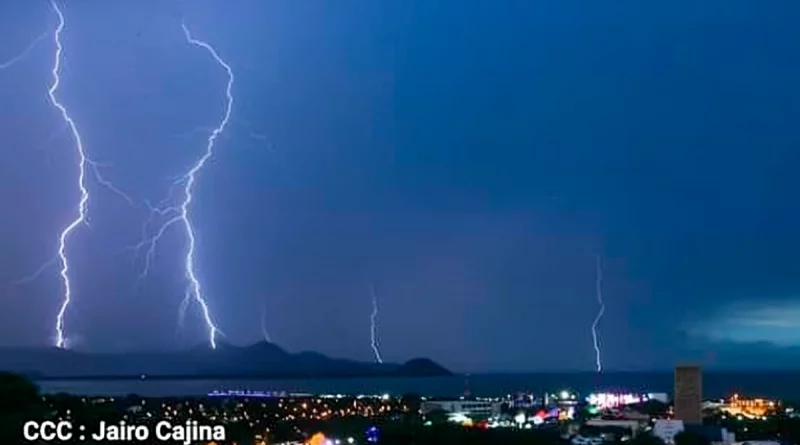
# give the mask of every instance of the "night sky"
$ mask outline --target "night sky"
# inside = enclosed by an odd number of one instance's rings
[[[177,316],[187,283],[182,268],[188,240],[178,225],[164,234],[146,280],[136,280],[145,263],[127,247],[137,243],[149,212],[145,204],[181,198],[173,183],[202,154],[209,131],[223,118],[225,73],[204,50],[188,44],[181,30],[182,18],[198,38],[212,44],[235,71],[233,115],[211,161],[200,174],[191,210],[197,236],[197,269],[213,314],[230,344],[260,341],[262,307],[271,339],[291,351],[314,350],[333,356],[370,360],[370,283],[374,283],[379,301],[378,329],[383,357],[391,362],[427,355],[459,371],[593,370],[595,365],[590,326],[598,308],[595,292],[595,253],[603,256],[605,315],[600,324],[605,369],[665,369],[682,360],[696,360],[711,368],[800,366],[800,3],[793,1],[479,1],[152,1],[73,0],[62,3],[65,20],[62,83],[58,95],[74,118],[90,156],[106,179],[136,200],[133,207],[89,175],[89,225],[79,227],[68,242],[74,298],[66,319],[69,342],[79,350],[118,351],[187,347],[205,341],[205,329],[196,305],[190,306],[182,329]],[[56,267],[47,267],[35,281],[15,284],[55,256],[60,232],[77,213],[76,144],[48,99],[57,17],[47,1],[11,0],[0,3],[0,64],[15,57],[42,33],[48,33],[25,58],[0,70],[0,203],[0,345],[52,345],[55,317],[64,291]]]

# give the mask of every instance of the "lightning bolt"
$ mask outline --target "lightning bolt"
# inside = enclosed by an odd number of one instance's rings
[[[32,275],[17,282],[22,283],[33,280],[49,267],[56,264],[60,265],[60,275],[64,288],[63,299],[58,311],[55,324],[56,338],[56,346],[60,348],[66,347],[65,316],[73,297],[69,269],[69,262],[67,252],[67,243],[70,237],[81,224],[88,225],[88,216],[89,192],[87,185],[87,172],[91,171],[100,185],[104,186],[133,205],[134,201],[127,195],[102,176],[99,169],[100,164],[93,161],[88,157],[76,125],[65,106],[56,97],[61,81],[60,75],[63,47],[61,40],[61,35],[65,28],[66,22],[62,12],[55,0],[51,0],[51,6],[58,19],[58,24],[53,34],[55,47],[54,60],[51,72],[53,81],[48,90],[48,96],[52,104],[59,112],[64,121],[64,125],[69,131],[73,137],[78,158],[78,166],[77,187],[79,191],[79,197],[77,205],[77,215],[66,226],[60,234],[58,244],[57,255],[45,263]],[[38,42],[50,33],[45,33],[32,43],[16,60],[28,54]]]
[[[106,167],[110,165],[106,164],[101,164],[92,160],[87,158],[86,163],[90,168],[97,182],[104,187],[125,201],[132,207],[138,207],[137,203],[127,194],[118,188],[110,181],[103,176],[100,171],[100,167]]]
[[[260,322],[261,330],[263,336],[266,341],[271,343],[272,341],[267,329],[266,324],[266,318],[267,308],[265,302],[262,307]]]
[[[14,65],[28,56],[35,48],[39,43],[47,37],[49,33],[45,32],[32,41],[22,52],[10,59],[0,64],[0,70],[6,69]]]
[[[69,274],[69,264],[67,254],[67,243],[68,239],[78,226],[86,222],[89,198],[89,193],[86,184],[87,156],[79,133],[75,123],[64,105],[60,103],[56,97],[56,93],[60,85],[60,79],[61,57],[63,48],[60,37],[65,27],[65,20],[62,12],[55,1],[51,1],[52,7],[58,18],[58,25],[54,34],[54,41],[56,49],[52,71],[53,82],[48,91],[48,95],[52,104],[59,110],[75,141],[76,149],[79,159],[77,184],[80,194],[78,205],[78,214],[62,231],[59,238],[58,259],[61,267],[60,274],[64,287],[64,296],[57,315],[55,328],[56,332],[56,346],[63,349],[66,345],[64,320],[65,314],[72,299],[72,292]]]
[[[82,150],[82,143],[79,151],[83,157],[84,165],[81,166],[81,171],[85,173],[86,169],[84,167],[88,166],[98,183],[120,197],[133,207],[137,207],[137,203],[127,194],[114,185],[111,181],[107,180],[100,172],[100,166],[106,166],[93,161],[87,157],[85,151]],[[48,269],[53,266],[60,263],[63,265],[63,261],[58,254],[45,262],[35,271],[31,274],[22,278],[13,281],[13,284],[25,284],[36,280]],[[83,222],[88,225],[88,216],[84,213]],[[65,128],[75,129],[74,125],[66,123]],[[84,205],[84,210],[89,209]],[[79,136],[75,139],[80,141]],[[88,205],[88,196],[86,204]]]
[[[216,336],[222,334],[212,318],[210,309],[203,292],[195,267],[196,240],[189,209],[194,199],[194,189],[199,173],[214,154],[214,145],[228,125],[234,101],[232,91],[235,78],[232,68],[224,61],[210,44],[195,38],[185,23],[181,24],[187,42],[208,52],[218,65],[226,71],[228,78],[225,90],[226,102],[224,115],[218,126],[213,129],[208,137],[205,152],[184,174],[175,181],[175,185],[182,185],[183,201],[177,205],[150,207],[150,217],[145,224],[144,233],[155,217],[160,216],[167,219],[151,237],[143,237],[143,241],[132,248],[137,251],[147,246],[145,262],[140,278],[144,278],[148,273],[158,242],[170,227],[176,224],[182,225],[189,241],[184,263],[186,277],[189,283],[179,310],[179,325],[182,325],[186,310],[192,300],[199,304],[208,330],[210,347],[217,349]]]
[[[596,360],[596,369],[599,374],[603,369],[601,353],[601,345],[598,333],[598,326],[605,312],[605,304],[603,299],[602,288],[603,273],[602,272],[602,263],[600,255],[596,255],[596,278],[595,285],[596,295],[599,306],[599,310],[593,322],[591,327]]]
[[[370,291],[372,299],[372,312],[370,316],[370,329],[371,345],[375,358],[378,363],[384,363],[379,349],[379,344],[377,338],[377,328],[378,306],[377,296],[374,284],[370,283]]]

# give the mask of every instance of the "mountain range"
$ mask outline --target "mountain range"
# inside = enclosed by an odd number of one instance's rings
[[[383,363],[367,363],[344,359],[331,358],[315,352],[290,353],[272,343],[260,342],[249,346],[241,347],[221,343],[215,350],[204,345],[180,352],[136,353],[91,353],[55,348],[25,349],[0,349],[0,370],[24,374],[35,379],[111,379],[134,378],[320,378],[347,377],[428,377],[453,375],[450,371],[429,359],[419,358],[401,364]]]

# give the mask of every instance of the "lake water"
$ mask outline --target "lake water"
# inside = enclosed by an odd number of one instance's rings
[[[476,374],[468,376],[425,378],[318,379],[312,380],[208,380],[199,379],[185,380],[87,380],[43,381],[37,382],[44,393],[62,392],[92,396],[98,395],[117,396],[132,394],[155,397],[180,396],[201,396],[215,390],[283,391],[297,393],[328,394],[394,394],[415,393],[425,396],[456,396],[463,395],[467,382],[473,396],[499,396],[522,391],[538,393],[545,391],[553,392],[568,389],[584,394],[599,390],[641,392],[661,392],[671,394],[673,386],[673,375],[669,373],[607,373],[600,375],[589,373],[559,374]],[[706,372],[703,376],[704,397],[713,398],[728,396],[736,392],[746,395],[800,401],[800,372],[774,373],[726,373]]]

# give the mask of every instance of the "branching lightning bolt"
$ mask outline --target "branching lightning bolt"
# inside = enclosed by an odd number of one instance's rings
[[[51,103],[59,112],[64,122],[63,128],[68,129],[74,140],[78,161],[77,187],[79,191],[79,197],[77,205],[77,214],[60,233],[57,252],[55,256],[46,262],[30,276],[17,281],[17,283],[23,283],[34,280],[49,267],[57,264],[61,266],[59,274],[62,280],[64,288],[64,296],[58,311],[55,324],[56,338],[56,346],[60,348],[66,347],[65,323],[66,312],[72,300],[72,289],[69,271],[69,262],[67,254],[67,242],[72,233],[82,224],[88,225],[88,215],[89,193],[86,181],[88,169],[93,173],[98,183],[125,199],[128,203],[133,204],[133,200],[101,175],[99,170],[100,164],[93,161],[88,157],[76,125],[66,108],[56,97],[61,81],[60,75],[63,49],[61,36],[66,24],[64,16],[55,0],[51,0],[51,6],[58,19],[58,24],[53,33],[53,42],[55,47],[54,60],[51,72],[52,82],[48,90],[48,98]],[[20,55],[2,65],[0,69],[5,68],[17,62],[31,52],[38,42],[45,38],[50,33],[45,33],[32,42]]]
[[[100,172],[100,167],[106,166],[108,165],[102,165],[87,158],[86,163],[90,168],[97,182],[127,202],[132,207],[137,207],[137,203],[128,195],[117,187],[110,181],[105,178]]]
[[[85,165],[83,167],[88,166],[98,183],[120,197],[133,207],[138,207],[134,199],[114,185],[111,181],[107,180],[100,172],[100,167],[105,166],[93,161],[87,157],[85,152],[82,152]],[[44,263],[35,271],[29,275],[14,281],[13,284],[25,284],[38,279],[41,274],[54,265],[59,264],[60,258],[58,254]],[[84,214],[83,222],[88,225],[88,216]],[[73,128],[70,124],[65,124],[65,128]],[[85,168],[81,170],[85,172]]]
[[[183,200],[179,205],[150,207],[151,214],[144,228],[145,232],[156,216],[168,218],[158,229],[153,236],[147,238],[132,248],[137,250],[147,247],[144,267],[140,279],[147,275],[158,242],[168,229],[175,224],[180,224],[184,227],[188,240],[188,246],[185,258],[185,275],[189,282],[186,293],[179,310],[179,324],[183,323],[184,315],[189,303],[193,300],[199,304],[208,329],[210,346],[215,350],[217,345],[216,338],[221,332],[213,320],[207,301],[203,295],[202,288],[195,269],[196,238],[189,214],[189,209],[194,197],[194,188],[196,184],[198,174],[213,155],[215,143],[228,125],[232,111],[234,100],[232,94],[232,90],[235,78],[231,67],[222,59],[211,45],[194,37],[186,25],[182,23],[182,28],[186,39],[190,44],[205,49],[226,72],[228,76],[225,93],[227,99],[223,118],[217,127],[212,130],[207,140],[205,153],[174,183],[183,187]]]
[[[592,324],[592,332],[593,342],[596,358],[596,369],[599,374],[603,369],[602,361],[601,346],[598,333],[598,326],[605,312],[605,305],[602,292],[603,277],[602,270],[602,263],[600,255],[596,255],[596,278],[595,285],[596,295],[599,306],[599,310]]]
[[[384,363],[379,349],[379,344],[377,338],[377,328],[378,306],[377,295],[375,289],[374,284],[370,284],[370,289],[372,301],[372,312],[370,316],[370,329],[371,345],[375,358],[378,363]]]
[[[64,323],[65,314],[72,298],[72,292],[69,274],[69,264],[67,254],[67,242],[69,237],[80,224],[86,223],[89,198],[89,194],[86,184],[86,173],[87,159],[80,135],[74,122],[64,105],[60,103],[56,97],[56,93],[60,84],[60,75],[62,48],[60,37],[65,25],[65,20],[63,14],[55,1],[51,1],[52,7],[58,17],[59,22],[54,34],[54,42],[56,47],[54,64],[52,70],[53,82],[49,88],[48,93],[51,103],[59,110],[75,141],[77,151],[79,158],[78,167],[79,171],[77,183],[80,194],[78,205],[78,215],[64,228],[59,237],[58,258],[61,266],[60,273],[64,286],[64,298],[57,315],[56,324],[56,346],[63,349],[66,345]]]

